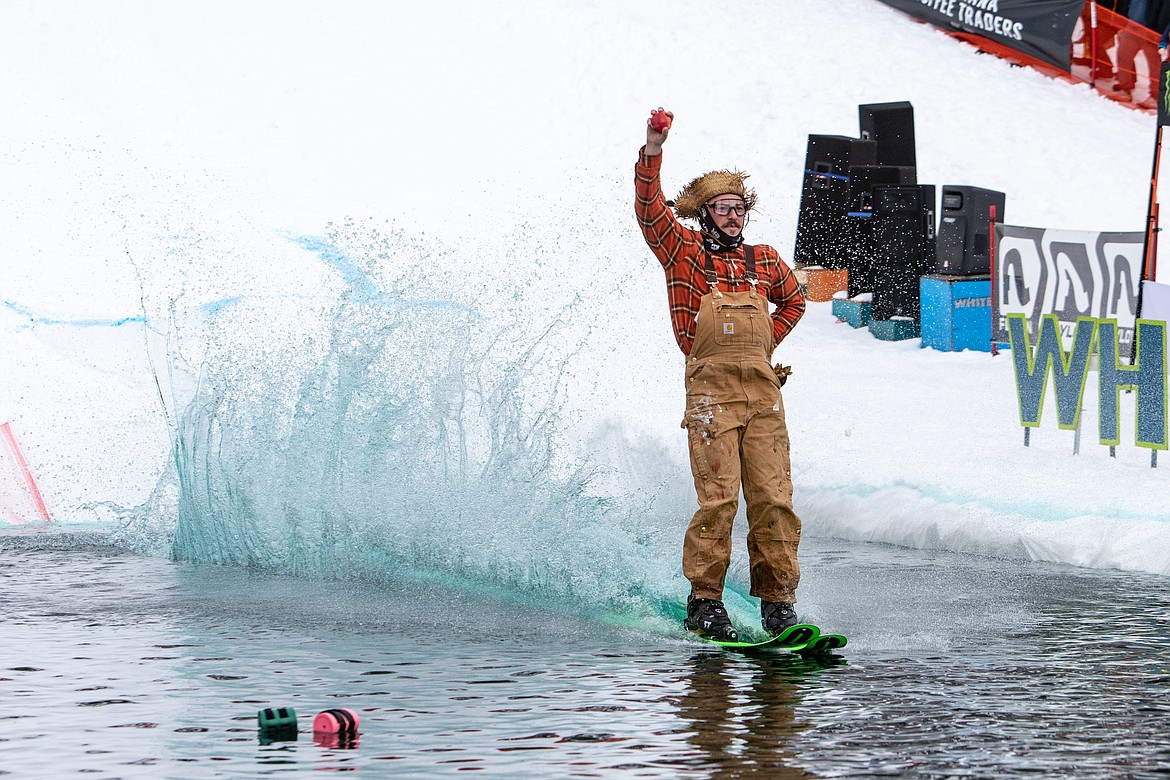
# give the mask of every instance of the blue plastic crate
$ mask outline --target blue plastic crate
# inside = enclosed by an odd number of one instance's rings
[[[918,338],[920,334],[919,324],[909,319],[892,319],[890,320],[873,320],[869,323],[868,327],[872,335],[879,340],[896,341]]]
[[[832,313],[838,320],[846,322],[854,328],[866,327],[872,319],[872,303],[867,301],[857,301],[850,299],[835,298],[832,302]]]
[[[928,275],[921,278],[920,287],[922,345],[942,351],[960,351],[966,349],[991,352],[991,293],[989,276],[973,276],[963,277],[936,275]]]

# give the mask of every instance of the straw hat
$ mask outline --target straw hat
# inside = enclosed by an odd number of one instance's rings
[[[733,194],[742,198],[748,211],[753,210],[757,197],[754,189],[747,189],[745,184],[748,174],[739,171],[719,170],[710,172],[696,178],[686,185],[672,203],[679,218],[699,219],[701,208],[716,195]]]

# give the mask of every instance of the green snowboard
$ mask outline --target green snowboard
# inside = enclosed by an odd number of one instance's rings
[[[787,629],[781,633],[759,642],[724,641],[701,637],[705,641],[728,649],[739,650],[770,648],[785,649],[804,654],[826,654],[847,644],[846,637],[834,634],[828,635],[821,634],[819,628],[810,624],[798,624]]]
[[[820,634],[815,640],[804,647],[795,651],[804,655],[828,655],[833,650],[845,647],[848,642],[847,638],[843,635],[835,634]]]

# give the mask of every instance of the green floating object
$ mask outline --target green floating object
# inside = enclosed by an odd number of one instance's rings
[[[276,743],[285,742],[298,742],[298,733],[295,728],[285,727],[281,728],[262,730],[258,731],[258,741],[261,746],[268,746]]]
[[[295,711],[292,707],[279,707],[259,710],[257,714],[259,728],[263,731],[276,730],[295,730],[297,726],[297,717]]]

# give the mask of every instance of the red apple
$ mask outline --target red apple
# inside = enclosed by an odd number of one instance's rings
[[[651,117],[651,127],[657,132],[661,133],[671,127],[672,119],[666,111],[654,111]]]

